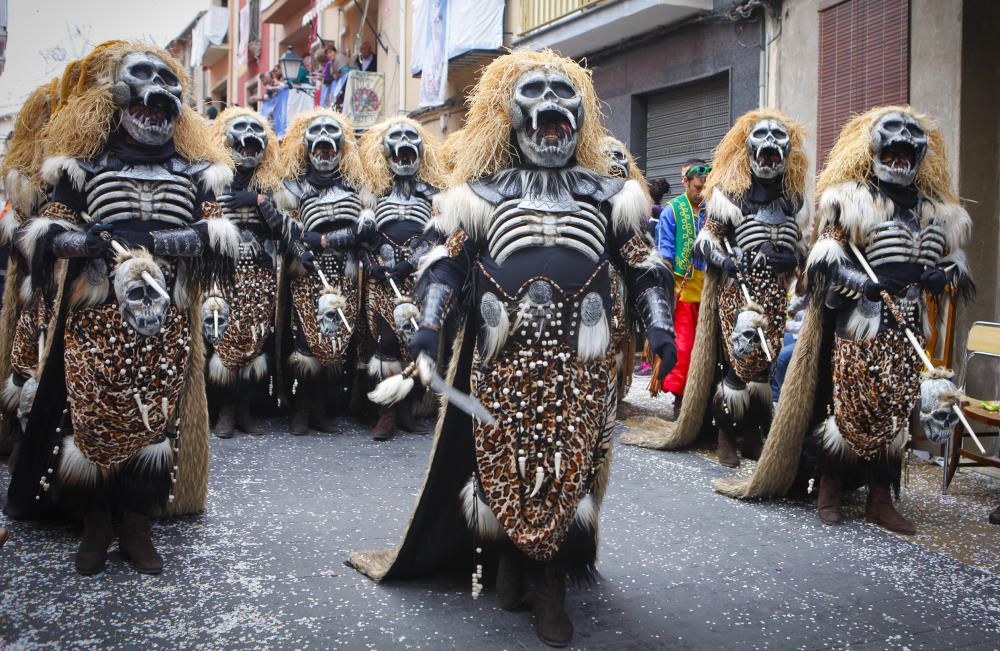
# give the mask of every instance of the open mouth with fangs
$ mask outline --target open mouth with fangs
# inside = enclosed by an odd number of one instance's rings
[[[263,142],[258,138],[252,136],[248,136],[235,146],[235,150],[242,156],[246,158],[258,158],[262,153],[264,146]]]
[[[916,157],[916,150],[914,146],[909,143],[903,142],[894,142],[884,147],[879,154],[879,159],[882,165],[897,173],[907,173],[913,169]]]
[[[314,144],[311,151],[311,155],[320,160],[327,161],[331,161],[335,159],[337,155],[337,148],[331,141],[321,141]]]
[[[408,167],[412,165],[416,162],[418,155],[417,149],[410,145],[400,145],[392,155],[392,160],[395,164]]]
[[[757,150],[755,157],[757,165],[760,169],[773,170],[777,169],[783,162],[783,154],[781,149],[777,147],[769,145],[764,145]]]
[[[553,149],[561,149],[568,145],[573,137],[576,128],[572,117],[564,111],[551,109],[538,111],[533,117],[531,140],[540,150]]]
[[[137,100],[128,107],[127,112],[134,123],[145,129],[157,131],[163,131],[169,128],[178,115],[177,104],[173,99],[164,94],[152,94],[145,103],[141,100]]]

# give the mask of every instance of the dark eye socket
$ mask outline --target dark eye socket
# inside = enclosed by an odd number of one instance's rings
[[[311,135],[316,135],[320,134],[323,129],[323,125],[314,125],[307,128],[307,133]]]
[[[900,120],[890,120],[884,123],[885,128],[891,131],[897,131],[901,129],[903,125]]]
[[[761,139],[765,138],[768,132],[766,128],[761,127],[757,129],[752,132],[752,136],[757,139]]]
[[[551,87],[558,97],[565,99],[573,98],[576,94],[575,88],[566,83],[557,81],[552,83]]]
[[[262,125],[256,122],[250,122],[249,125],[250,129],[256,133],[263,133],[264,129]]]
[[[159,74],[164,83],[170,86],[174,86],[178,85],[179,81],[176,75],[168,68],[164,67],[159,70]]]
[[[780,139],[786,138],[787,137],[787,133],[783,130],[779,129],[774,129],[772,132],[775,138]]]
[[[530,98],[537,98],[543,93],[545,85],[542,81],[531,81],[522,86],[521,93],[524,96]]]
[[[145,289],[141,286],[136,286],[126,292],[126,295],[129,300],[135,301],[143,299],[145,295]]]
[[[924,136],[925,134],[924,130],[918,125],[914,123],[909,125],[908,126],[910,132],[913,136],[920,137]]]
[[[148,80],[152,78],[154,74],[154,70],[153,66],[147,63],[140,63],[132,66],[130,72],[133,76],[141,80]]]
[[[404,130],[403,135],[407,138],[411,140],[415,140],[419,137],[416,131],[412,129]]]

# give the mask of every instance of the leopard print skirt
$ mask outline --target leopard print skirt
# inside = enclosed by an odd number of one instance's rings
[[[372,337],[376,344],[383,344],[379,340],[380,332],[376,325],[379,318],[383,319],[394,331],[402,365],[406,366],[412,361],[405,338],[396,323],[394,313],[397,303],[396,295],[388,283],[369,278],[367,296],[367,317]],[[396,285],[404,297],[413,297],[414,281],[412,277]],[[390,349],[394,346],[376,345],[374,350]]]
[[[303,334],[308,354],[319,360],[323,367],[328,368],[346,361],[348,346],[352,335],[342,323],[333,337],[322,336],[319,330],[317,316],[318,300],[324,289],[323,285],[317,275],[313,274],[292,280],[291,285],[291,298],[293,309],[293,328]],[[327,279],[346,300],[346,305],[343,310],[352,330],[356,328],[360,311],[358,290],[355,281],[341,277],[332,277],[328,274]]]
[[[229,324],[221,339],[214,347],[214,351],[228,370],[236,372],[252,362],[262,353],[268,337],[274,329],[276,286],[276,275],[273,269],[263,267],[248,260],[238,261],[233,283],[222,288],[223,294],[231,309]]]
[[[190,332],[188,318],[173,305],[169,306],[163,327],[158,333],[148,337],[139,336],[121,317],[115,304],[108,304],[77,310],[68,317],[65,333],[65,350],[66,384],[74,441],[84,457],[104,468],[125,461],[145,447],[162,439],[174,414],[185,378],[190,355]]]
[[[909,416],[920,396],[919,370],[922,366],[922,362],[904,334],[895,327],[878,333],[875,338],[856,341],[840,337],[836,337],[834,351],[834,417],[840,433],[851,451],[862,459],[872,459],[888,449],[896,438],[909,429]]]
[[[37,299],[20,311],[16,324],[12,343],[11,358],[11,366],[12,370],[23,377],[33,376],[39,364],[39,337],[47,328],[51,313],[46,301],[42,299]]]
[[[723,285],[720,293],[718,311],[720,320],[721,332],[727,362],[734,370],[741,381],[745,382],[756,381],[769,374],[772,362],[768,362],[761,348],[749,356],[742,359],[735,358],[732,353],[730,339],[738,316],[746,304],[742,291],[734,279]],[[763,308],[769,325],[763,331],[774,359],[782,347],[784,330],[787,317],[787,285],[782,278],[760,267],[756,267],[750,272],[751,296],[756,303]]]

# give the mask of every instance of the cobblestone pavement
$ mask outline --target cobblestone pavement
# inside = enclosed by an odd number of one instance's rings
[[[423,477],[432,438],[406,433],[387,443],[374,443],[363,428],[344,420],[344,435],[289,436],[282,421],[272,421],[266,435],[214,441],[208,512],[203,515],[158,523],[153,533],[166,560],[165,572],[156,578],[134,574],[114,551],[106,572],[93,578],[77,577],[70,565],[78,536],[69,526],[0,521],[12,534],[0,553],[0,645],[9,648],[189,649],[446,648],[539,649],[528,614],[499,611],[489,588],[478,602],[470,599],[468,582],[444,580],[378,586],[342,564],[350,551],[395,545]],[[570,590],[568,608],[576,626],[575,647],[597,649],[789,649],[793,648],[920,649],[1000,647],[1000,581],[997,574],[855,520],[835,529],[821,525],[810,505],[783,500],[761,503],[735,501],[712,492],[710,481],[729,472],[701,454],[658,452],[617,445],[611,484],[602,514],[601,582]],[[1000,528],[979,538],[985,557],[1000,557]]]

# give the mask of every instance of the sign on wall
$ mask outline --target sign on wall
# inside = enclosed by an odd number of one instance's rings
[[[351,119],[356,128],[368,128],[378,121],[382,114],[384,95],[384,78],[381,73],[352,70],[349,74],[345,90],[343,109],[344,114]]]

